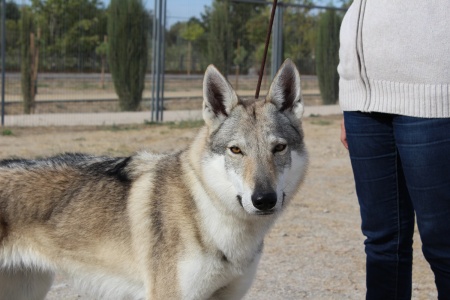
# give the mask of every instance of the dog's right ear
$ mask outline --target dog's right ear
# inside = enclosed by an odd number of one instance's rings
[[[272,103],[281,111],[293,116],[299,120],[302,118],[304,107],[301,95],[300,75],[294,63],[290,59],[286,59],[276,74],[271,85],[265,101]]]
[[[206,124],[211,127],[219,124],[223,122],[230,112],[238,103],[238,97],[228,81],[226,79],[213,65],[209,65],[205,73],[203,84],[203,117]]]

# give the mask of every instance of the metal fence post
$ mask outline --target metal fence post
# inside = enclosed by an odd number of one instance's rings
[[[152,73],[152,94],[151,105],[152,109],[151,116],[151,121],[159,122],[163,121],[164,81],[164,70],[165,66],[164,62],[165,58],[165,49],[164,45],[165,39],[166,9],[166,0],[155,0],[155,6],[153,25],[153,49],[152,66],[153,64]]]
[[[156,42],[157,44],[156,35],[157,19],[156,15],[158,2],[160,0],[154,0],[153,24],[152,33],[152,68],[151,72],[152,78],[152,83],[151,90],[152,88],[151,99],[151,122],[154,122],[155,116],[155,108],[156,110],[155,103],[155,98],[156,72]]]
[[[2,36],[1,47],[2,63],[1,61],[2,67],[2,73],[1,78],[2,76],[1,99],[1,124],[2,128],[4,126],[5,108],[5,54],[6,56],[5,49],[5,44],[6,40],[5,35],[5,31],[6,5],[5,0],[2,0],[2,5],[1,26],[1,34]]]
[[[272,48],[271,72],[271,78],[273,79],[279,67],[281,66],[283,53],[283,16],[284,8],[282,4],[283,3],[279,3],[275,15],[273,31]]]
[[[167,17],[167,0],[163,0],[162,27],[161,48],[162,46],[161,55],[161,79],[162,77],[161,84],[161,93],[160,118],[161,116],[160,121],[163,121],[164,103],[164,98],[165,76],[165,32]]]

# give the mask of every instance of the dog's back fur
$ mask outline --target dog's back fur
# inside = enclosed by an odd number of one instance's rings
[[[239,99],[229,84],[213,66],[209,67],[205,75],[203,112],[206,125],[199,133],[189,148],[178,153],[157,155],[144,152],[121,158],[99,157],[81,154],[66,154],[46,159],[32,160],[0,160],[0,300],[23,299],[43,299],[50,288],[54,272],[59,270],[69,273],[83,286],[108,299],[127,296],[149,299],[238,299],[243,297],[252,282],[262,250],[264,236],[276,218],[295,193],[304,175],[307,159],[301,124],[303,109],[300,94],[300,81],[298,72],[292,62],[286,61],[276,76],[266,99],[246,101]]]

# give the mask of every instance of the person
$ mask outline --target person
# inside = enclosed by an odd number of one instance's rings
[[[348,148],[362,220],[361,227],[365,236],[366,268],[366,299],[412,299],[412,250],[415,219],[422,242],[422,251],[433,272],[439,299],[450,299],[450,17],[450,0],[422,1],[400,0],[354,0],[343,20],[340,33],[340,62],[338,68],[340,79],[339,103],[344,114],[340,140]]]

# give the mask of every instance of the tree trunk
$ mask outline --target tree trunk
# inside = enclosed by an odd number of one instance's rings
[[[101,77],[100,88],[103,89],[105,88],[105,72],[106,56],[107,55],[103,54],[101,56]],[[104,42],[106,45],[107,41],[107,37],[105,34],[104,38]]]
[[[30,33],[30,54],[31,58],[30,73],[31,71],[30,78],[31,76],[30,93],[31,96],[30,101],[30,112],[31,114],[35,113],[35,99],[37,92],[37,80],[39,60],[39,47],[40,33],[40,29],[38,29],[37,34],[37,38],[35,38],[35,34],[34,33]]]
[[[192,47],[191,41],[189,41],[188,44],[188,53],[187,57],[188,55],[187,70],[187,75],[190,75],[191,71],[191,65],[192,61],[191,57]]]

